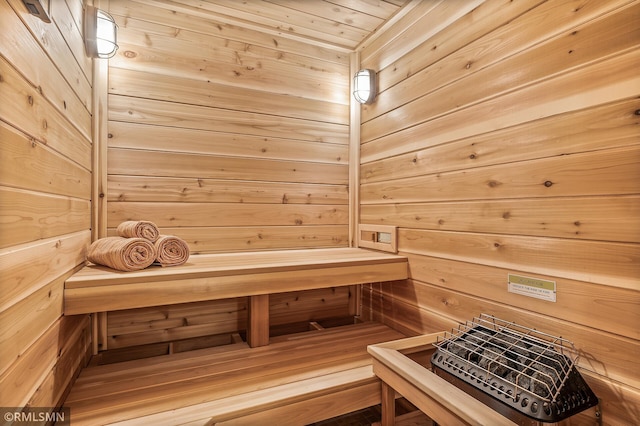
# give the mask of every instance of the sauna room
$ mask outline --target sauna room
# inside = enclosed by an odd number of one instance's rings
[[[0,406],[4,424],[139,425],[585,425],[632,426],[640,416],[640,1],[625,0],[0,0]]]

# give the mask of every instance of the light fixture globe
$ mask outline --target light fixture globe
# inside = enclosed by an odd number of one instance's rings
[[[362,104],[371,104],[375,98],[377,93],[376,88],[376,74],[374,70],[370,69],[362,69],[355,74],[353,80],[353,95],[356,100],[357,101]]]
[[[87,55],[94,58],[107,59],[113,57],[118,49],[117,40],[117,25],[114,19],[110,14],[92,6],[87,6],[85,10],[84,21],[84,27],[85,47]]]

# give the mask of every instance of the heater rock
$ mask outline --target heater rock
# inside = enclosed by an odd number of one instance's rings
[[[551,368],[537,362],[535,369],[531,374],[531,383],[529,388],[533,393],[547,399],[551,394],[558,374]]]
[[[459,357],[472,362],[477,362],[479,358],[479,355],[482,350],[479,350],[477,345],[467,341],[457,341],[449,343],[448,348],[449,352]]]
[[[502,350],[494,346],[491,346],[486,348],[479,360],[478,365],[496,375],[504,378],[512,369],[509,365],[511,361],[504,355]]]

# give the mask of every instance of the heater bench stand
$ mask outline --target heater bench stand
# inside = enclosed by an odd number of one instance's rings
[[[391,426],[395,424],[395,412],[394,403],[396,392],[404,397],[438,424],[447,425],[452,424],[471,425],[515,426],[515,423],[430,371],[407,356],[414,353],[433,349],[433,344],[441,333],[434,333],[368,346],[368,352],[373,358],[374,373],[381,379],[382,411],[382,426]]]

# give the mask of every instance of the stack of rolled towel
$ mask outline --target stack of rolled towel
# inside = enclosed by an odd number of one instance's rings
[[[187,243],[178,237],[167,235],[161,235],[158,228],[153,222],[145,221],[125,221],[117,227],[117,236],[102,238],[93,242],[89,248],[87,256],[88,260],[96,264],[103,265],[121,271],[132,271],[144,269],[155,263],[164,266],[177,266],[186,263],[190,255]]]

